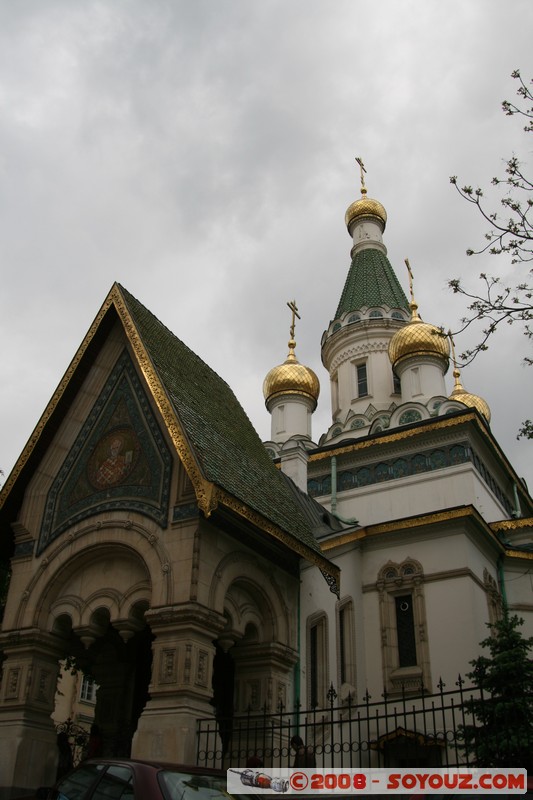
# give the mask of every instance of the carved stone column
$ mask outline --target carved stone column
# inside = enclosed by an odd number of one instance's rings
[[[0,645],[5,657],[0,697],[0,797],[24,794],[40,785],[50,784],[55,781],[58,754],[54,724],[50,716],[53,710],[59,665],[59,660],[63,654],[63,642],[57,636],[35,629],[27,629],[15,632],[6,632],[0,636]],[[9,787],[18,790],[12,795],[6,794]]]
[[[265,642],[246,644],[238,642],[231,650],[236,669],[235,679],[236,685],[236,711],[241,713],[249,710],[259,712],[265,705],[270,712],[276,711],[280,704],[286,709],[291,700],[289,689],[292,683],[292,673],[299,654],[293,649],[276,642]]]
[[[152,647],[153,651],[152,676],[149,690],[150,698],[141,716],[133,739],[132,756],[159,759],[184,763],[195,763],[196,753],[196,721],[199,716],[213,715],[212,698],[212,667],[215,648],[213,643],[226,624],[226,619],[221,615],[193,602],[168,607],[149,610],[144,616],[155,637]]]

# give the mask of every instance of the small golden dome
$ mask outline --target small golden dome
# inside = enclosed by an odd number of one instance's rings
[[[271,369],[264,380],[263,391],[266,403],[274,397],[280,395],[294,394],[306,396],[313,400],[315,408],[317,403],[320,390],[319,380],[313,370],[299,363],[294,353],[295,342],[292,338],[289,342],[289,353],[284,363]]]
[[[377,200],[367,197],[366,188],[361,188],[362,197],[350,205],[347,210],[345,216],[345,222],[349,232],[352,224],[355,219],[363,217],[373,217],[378,219],[382,222],[384,231],[387,220],[387,214],[383,205]]]
[[[417,312],[417,303],[411,302],[412,318],[408,324],[395,333],[389,344],[389,358],[394,368],[403,359],[417,355],[429,355],[436,356],[446,361],[447,369],[450,352],[449,340],[436,326],[422,321]]]
[[[490,424],[491,416],[490,408],[484,399],[474,394],[467,392],[462,385],[460,381],[460,374],[459,370],[455,369],[453,374],[455,379],[455,386],[448,400],[454,400],[459,402],[470,408],[475,408]]]

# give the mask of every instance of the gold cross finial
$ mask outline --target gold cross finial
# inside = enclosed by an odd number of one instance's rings
[[[366,193],[366,189],[364,175],[366,173],[366,169],[362,160],[360,157],[356,157],[355,159],[358,164],[360,168],[361,191],[362,195]]]
[[[414,303],[414,299],[413,278],[413,273],[408,259],[406,257],[405,262],[408,271],[409,281],[410,294],[411,298],[411,302]]]
[[[287,301],[287,305],[290,309],[292,313],[292,319],[290,329],[290,336],[292,340],[294,340],[295,330],[295,318],[301,319],[300,315],[299,315],[295,300],[291,301]]]

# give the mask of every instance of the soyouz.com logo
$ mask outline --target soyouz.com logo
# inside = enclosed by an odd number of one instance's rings
[[[518,796],[525,793],[527,788],[527,774],[525,769],[504,769],[458,768],[444,769],[420,769],[414,768],[394,769],[347,769],[343,768],[323,769],[274,769],[229,768],[227,772],[227,792],[239,794],[272,794],[311,795],[318,797],[333,794],[354,797],[357,793],[374,794],[459,794],[464,793],[485,795],[512,794]]]

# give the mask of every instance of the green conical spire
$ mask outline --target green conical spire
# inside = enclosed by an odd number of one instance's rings
[[[378,249],[369,248],[359,250],[354,255],[336,313],[335,319],[339,318],[346,312],[358,311],[365,307],[385,306],[391,308],[401,308],[409,312],[409,303],[403,290],[385,253]]]

